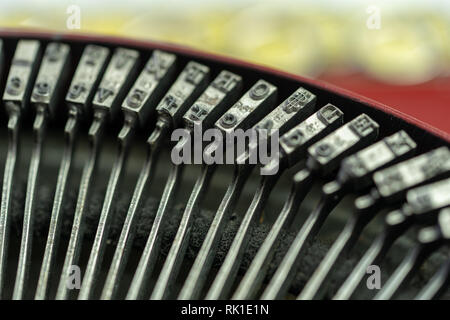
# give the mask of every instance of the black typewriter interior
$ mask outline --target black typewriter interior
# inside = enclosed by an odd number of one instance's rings
[[[215,292],[211,289],[231,247],[246,212],[257,190],[261,178],[258,168],[253,169],[221,231],[210,267],[201,272],[202,285],[190,290],[186,284],[215,214],[233,177],[234,165],[218,165],[207,188],[203,189],[199,206],[194,208],[188,236],[179,246],[186,252],[180,255],[178,268],[165,283],[160,276],[170,265],[165,264],[191,193],[198,178],[202,176],[202,165],[186,164],[161,227],[160,247],[152,258],[153,268],[138,286],[138,293],[132,294],[130,289],[157,212],[171,168],[170,152],[173,144],[168,133],[164,136],[148,182],[137,207],[132,241],[109,296],[105,289],[108,275],[139,176],[148,155],[147,139],[157,126],[156,101],[143,126],[137,128],[129,143],[128,156],[111,203],[101,257],[96,271],[91,276],[92,283],[85,283],[85,275],[90,263],[90,256],[108,188],[108,182],[119,145],[117,137],[126,119],[121,109],[122,97],[115,117],[105,121],[103,138],[99,140],[98,157],[82,216],[83,236],[78,248],[79,258],[74,260],[81,271],[81,288],[61,289],[61,276],[71,236],[83,172],[91,156],[88,132],[95,116],[92,105],[79,114],[79,123],[67,185],[61,205],[60,231],[56,236],[59,241],[48,273],[47,287],[38,295],[43,275],[41,271],[47,241],[58,178],[67,138],[64,133],[70,105],[65,99],[83,52],[88,45],[97,45],[111,50],[105,66],[119,47],[135,50],[139,53],[134,72],[123,84],[126,95],[156,49],[170,51],[153,47],[125,45],[101,41],[90,41],[52,37],[23,38],[7,35],[2,38],[1,93],[8,89],[8,73],[12,65],[21,63],[13,58],[20,41],[37,39],[40,45],[39,61],[44,61],[49,43],[55,42],[67,44],[70,50],[66,66],[58,79],[58,96],[53,114],[47,115],[35,191],[30,193],[30,159],[36,155],[36,119],[39,102],[31,103],[21,111],[17,140],[19,152],[10,191],[9,232],[1,235],[8,243],[5,256],[1,299],[77,299],[114,299],[239,298],[257,299],[262,298],[293,299],[298,297],[355,210],[355,199],[371,191],[374,187],[355,188],[348,192],[324,221],[315,235],[308,240],[301,258],[290,271],[287,287],[274,295],[269,294],[267,288],[298,232],[320,201],[322,186],[336,178],[339,166],[324,176],[316,176],[290,223],[283,226],[269,260],[264,265],[264,272],[254,289],[248,290],[240,284],[286,202],[294,175],[307,165],[305,156],[283,172],[258,215],[250,224],[242,253],[234,263],[236,268],[221,289],[219,282]],[[379,125],[378,136],[369,145],[404,130],[418,146],[401,161],[450,145],[447,141],[417,126],[365,103],[323,88],[266,71],[180,51],[172,52],[176,57],[172,77],[163,95],[191,61],[210,67],[210,74],[206,86],[225,70],[240,76],[243,84],[237,100],[261,79],[275,86],[278,91],[276,99],[269,109],[274,109],[300,87],[317,96],[313,112],[331,103],[343,112],[343,126],[364,113]],[[403,207],[404,197],[396,201],[381,204],[376,215],[358,235],[351,250],[341,253],[320,289],[311,298],[332,299],[365,252],[381,232],[387,213]],[[384,297],[412,299],[419,295],[431,280],[447,265],[450,258],[447,238],[442,245],[435,245],[396,293]],[[416,245],[419,231],[439,225],[436,212],[433,218],[415,223],[400,236],[380,261],[381,281],[383,286]],[[12,108],[4,99],[0,123],[0,165],[3,185],[12,136],[8,126]],[[351,299],[373,299],[379,291],[366,288],[366,274],[352,295]],[[433,298],[449,299],[448,284],[441,284],[439,292]],[[25,216],[27,197],[32,197],[33,203],[29,218]],[[24,250],[24,230],[31,234]],[[445,173],[421,185],[446,178]],[[221,106],[223,113],[233,105]],[[30,81],[35,85],[36,70]],[[238,296],[238,287],[246,293]],[[26,220],[30,229],[23,229]],[[442,165],[430,162],[430,167]],[[178,120],[177,128],[184,123]],[[266,114],[261,114],[254,124]],[[33,99],[31,92],[26,99]]]

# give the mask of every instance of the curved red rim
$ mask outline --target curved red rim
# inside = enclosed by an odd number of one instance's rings
[[[196,57],[214,60],[239,67],[243,67],[255,69],[262,72],[272,73],[278,76],[298,81],[330,91],[337,94],[357,101],[395,116],[449,142],[450,142],[450,133],[445,132],[423,121],[389,106],[361,95],[323,81],[308,78],[266,66],[260,65],[219,54],[211,53],[185,46],[176,44],[159,41],[146,40],[107,35],[66,32],[55,32],[39,30],[37,31],[24,28],[0,28],[0,37],[34,37],[50,39],[55,38],[59,40],[78,41],[91,41],[109,43],[115,43],[119,45],[131,46],[135,47],[167,50]]]

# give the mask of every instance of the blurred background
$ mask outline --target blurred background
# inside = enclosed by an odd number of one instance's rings
[[[333,0],[176,0],[96,0],[0,0],[0,27],[41,29],[61,32],[94,33],[172,42],[269,66],[312,78],[317,78],[356,92],[394,107],[450,133],[450,0],[399,0],[395,1]]]

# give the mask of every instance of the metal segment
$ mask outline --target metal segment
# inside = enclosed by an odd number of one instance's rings
[[[190,197],[188,201],[184,212],[176,235],[162,269],[159,275],[151,296],[151,299],[163,299],[167,298],[171,291],[171,286],[176,279],[189,241],[188,241],[194,216],[198,212],[200,202],[203,198],[216,167],[213,165],[203,165],[199,178],[197,179]]]
[[[198,299],[207,277],[215,256],[216,250],[220,240],[224,226],[236,204],[239,196],[251,172],[252,166],[235,166],[232,181],[228,187],[216,213],[200,250],[191,269],[180,293],[177,299]]]
[[[364,147],[374,140],[378,133],[378,124],[365,114],[362,114],[313,145],[308,148],[307,168],[297,173],[305,176],[309,175],[310,179],[304,179],[305,183],[311,185],[311,181],[316,173],[329,174],[337,167],[342,159],[360,148]],[[316,209],[310,214],[300,230],[264,292],[262,296],[263,299],[270,299],[281,298],[289,288],[288,285],[293,275],[293,271],[304,252],[305,244],[317,234],[331,210],[338,204],[341,198],[340,194],[342,190],[339,184],[333,182],[324,186],[322,199]],[[305,188],[305,192],[309,192],[309,188]]]
[[[295,272],[295,268],[302,257],[303,256],[306,243],[310,241],[317,233],[322,222],[325,218],[323,214],[329,211],[324,201],[322,205],[318,207],[309,215],[294,239],[285,256],[278,267],[276,271],[262,295],[260,299],[267,300],[279,299],[283,298],[288,289]],[[302,187],[305,193],[309,191],[313,178],[309,170],[302,170],[296,174],[296,179],[302,182],[303,186]],[[327,204],[334,207],[334,203],[328,202]]]
[[[118,148],[116,157],[111,171],[101,212],[99,222],[81,287],[78,299],[91,299],[95,287],[103,258],[112,218],[111,210],[112,210],[113,201],[117,194],[118,188],[128,156],[131,143],[136,129],[139,124],[145,124],[148,116],[152,110],[156,107],[156,102],[161,98],[168,83],[174,67],[175,56],[158,51],[150,58],[146,68],[142,71],[135,84],[129,93],[123,104],[123,110],[125,114],[124,124],[118,136]]]
[[[379,125],[365,114],[362,114],[351,121],[312,146],[308,148],[308,155],[307,166],[309,170],[316,171],[321,174],[328,174],[338,167],[342,159],[373,142],[376,138],[378,134]]]
[[[67,44],[51,43],[47,45],[31,97],[31,103],[36,107],[36,114],[35,121],[33,125],[34,143],[30,161],[27,184],[23,222],[22,235],[16,276],[13,295],[13,300],[22,299],[26,288],[32,247],[34,212],[34,208],[36,201],[36,189],[38,181],[42,152],[48,117],[54,114],[64,75],[68,66],[70,48]]]
[[[440,209],[450,205],[450,178],[424,186],[415,188],[409,191],[406,196],[407,202],[400,210],[395,210],[387,214],[384,227],[382,231],[374,241],[345,281],[339,289],[333,299],[340,300],[349,299],[356,289],[363,277],[368,266],[375,264],[382,260],[393,243],[415,223],[422,220],[428,220],[436,214]]]
[[[358,222],[356,218],[352,217],[348,222],[325,256],[322,260],[297,298],[300,300],[310,300],[321,296],[321,286],[324,291],[323,285],[338,259],[344,251],[348,251],[350,248],[358,238],[362,226]]]
[[[291,190],[286,202],[272,227],[245,274],[238,286],[231,299],[237,300],[254,299],[267,273],[268,267],[273,257],[282,229],[291,222],[298,210],[298,209],[306,194],[303,189],[305,185],[300,181],[293,179]]]
[[[39,63],[40,42],[31,40],[20,40],[17,45],[9,72],[3,99],[4,105],[9,116],[8,127],[8,150],[3,180],[0,213],[0,298],[4,298],[4,285],[7,259],[10,223],[11,193],[14,187],[16,172],[17,161],[19,156],[19,134],[22,111],[27,107],[33,86],[34,81]]]
[[[213,283],[206,296],[207,299],[223,299],[228,295],[242,260],[242,256],[248,243],[250,235],[250,224],[259,217],[272,190],[285,168],[284,166],[280,166],[276,174],[263,176],[251,203],[242,220],[239,228],[228,253]],[[295,110],[300,111],[296,118],[302,120],[307,116],[311,114],[317,97],[304,89],[300,88],[267,116],[259,123],[254,127],[257,129],[262,128],[270,130],[289,129],[292,125],[292,114]]]
[[[409,160],[400,163],[383,170],[378,171],[372,176],[376,187],[381,197],[385,199],[398,199],[410,188],[429,182],[434,179],[450,174],[450,150],[445,146],[433,150]]]
[[[59,243],[62,214],[62,205],[66,196],[67,183],[71,169],[74,151],[80,120],[88,111],[87,109],[90,104],[93,95],[101,78],[102,73],[106,65],[106,59],[109,53],[107,48],[92,45],[88,45],[84,50],[65,99],[68,106],[68,119],[65,126],[64,133],[65,144],[58,175],[51,217],[45,250],[38,281],[37,289],[35,295],[35,299],[40,300],[48,298],[49,283],[52,272],[55,257]]]
[[[90,146],[90,155],[83,169],[71,233],[62,271],[57,290],[56,299],[62,300],[68,298],[69,291],[68,284],[70,277],[72,266],[77,264],[84,234],[85,222],[85,213],[89,196],[93,182],[93,178],[96,170],[98,157],[105,128],[107,121],[113,117],[130,86],[130,82],[137,65],[138,55],[138,51],[118,48],[115,52],[109,63],[100,83],[93,100],[94,116],[88,135]]]
[[[34,208],[36,196],[36,188],[44,139],[47,122],[46,110],[43,106],[37,109],[37,113],[33,127],[34,135],[34,144],[31,157],[27,183],[25,207],[23,222],[19,259],[16,275],[13,295],[12,299],[16,300],[23,299],[26,283],[28,280],[28,273],[32,248]]]
[[[242,81],[241,77],[227,71],[222,71],[205,91],[183,117],[186,127],[190,131],[189,135],[195,139],[195,129],[200,127],[200,131],[208,128],[223,114],[223,110],[227,110],[228,105],[235,102],[237,95],[240,91],[242,86]],[[189,199],[178,231],[163,270],[160,275],[151,298],[157,299],[162,298],[157,294],[166,295],[169,293],[169,287],[178,273],[180,264],[184,254],[185,250],[182,239],[187,238],[184,243],[188,243],[191,221],[198,208],[204,194],[215,171],[216,165],[204,165],[199,178],[196,182],[194,189]],[[171,178],[179,178],[181,175],[172,175],[167,182],[165,192],[170,193],[173,198],[175,194],[172,187],[179,184]],[[173,203],[173,199],[167,199],[166,195],[164,192],[162,198],[166,200],[160,203],[163,207],[159,211],[161,219],[166,215],[166,211],[170,208],[165,202]],[[180,148],[185,143],[191,143],[185,140],[179,142]]]
[[[36,40],[20,40],[17,45],[9,72],[6,84],[6,88],[3,95],[3,101],[7,101],[14,102],[22,111],[28,106],[35,79],[39,64],[40,64],[41,48],[40,42]]]
[[[69,293],[68,284],[72,266],[76,265],[78,261],[85,228],[84,220],[85,210],[87,205],[88,197],[91,191],[93,176],[97,166],[97,161],[106,124],[106,114],[97,110],[88,133],[89,145],[89,156],[84,165],[81,177],[73,223],[69,241],[56,295],[56,300],[64,300],[68,298]]]
[[[230,291],[237,273],[244,251],[247,246],[250,236],[250,232],[249,231],[251,223],[257,219],[262,211],[269,197],[270,193],[281,175],[281,170],[277,174],[262,176],[261,181],[250,205],[240,224],[239,228],[224,261],[209,290],[205,298],[210,300],[217,299],[225,299]]]
[[[88,45],[84,49],[76,70],[65,98],[68,105],[73,105],[80,109],[80,113],[89,114],[92,101],[107,65],[107,61],[111,51],[105,47],[94,45]]]
[[[199,293],[204,284],[208,273],[211,267],[223,227],[229,216],[234,209],[242,189],[250,175],[253,165],[237,165],[235,168],[233,178],[227,190],[215,215],[212,223],[208,231],[207,235],[180,293],[178,299],[189,299],[198,298]],[[274,130],[278,130],[279,134],[283,134],[294,125],[296,121],[302,120],[312,113],[316,100],[316,96],[303,88],[299,88],[281,104],[273,110],[254,126],[255,129],[263,128],[268,130],[269,136]]]
[[[135,123],[135,118],[130,119],[125,119],[125,124],[118,136],[118,148],[116,157],[113,165],[108,183],[95,238],[92,246],[88,262],[79,294],[78,299],[85,300],[92,298],[93,290],[97,281],[105,249],[112,217],[111,212],[113,201],[116,195],[120,179],[122,178],[124,168],[129,151],[131,141],[134,135]]]
[[[122,105],[123,110],[128,116],[136,116],[141,126],[146,123],[148,117],[155,103],[159,101],[174,74],[174,68],[176,60],[175,55],[161,51],[155,50]],[[119,283],[119,279],[126,265],[129,249],[133,241],[136,213],[135,209],[127,214],[121,233],[101,295],[101,299],[111,299],[115,297]],[[133,206],[134,196],[142,193],[145,183],[154,167],[155,161],[148,159],[148,161],[144,166],[138,182],[137,193],[133,196],[132,205]]]
[[[180,225],[160,275],[151,296],[151,299],[161,299],[166,297],[170,294],[172,283],[178,274],[181,260],[184,256],[190,235],[191,224],[198,207],[205,195],[205,191],[215,171],[216,164],[209,165],[207,164],[202,166],[202,171],[194,186],[193,190],[185,208]],[[222,115],[222,120],[216,121],[216,127],[223,129],[222,125],[228,129],[235,128],[246,129],[249,124],[251,126],[257,119],[255,115],[256,108],[260,114],[259,109],[270,108],[272,99],[276,93],[276,88],[265,82],[259,81],[256,85],[249,90],[227,113],[232,114],[230,110],[235,109],[235,113],[241,112],[239,122],[236,117],[232,122],[228,122]],[[261,88],[262,83],[265,89],[263,94],[255,98],[251,98],[251,94],[257,87]],[[250,115],[254,115],[253,123],[247,119]],[[248,103],[247,108],[241,103]],[[251,100],[247,100],[249,96]]]
[[[384,300],[394,298],[402,287],[407,283],[423,263],[432,253],[443,245],[448,244],[450,239],[450,210],[446,208],[440,211],[438,215],[437,222],[434,226],[426,227],[419,230],[417,237],[417,245],[410,250],[399,266],[380,290],[374,297],[375,300]],[[445,198],[448,207],[450,196],[448,192],[448,180],[446,185],[443,186],[447,189],[447,192],[439,194],[438,198]],[[435,203],[432,199],[428,204],[429,205]]]
[[[360,151],[345,159],[338,174],[338,183],[344,188],[350,184],[359,190],[370,184],[369,180],[363,181],[368,177],[376,170],[399,161],[407,155],[411,154],[416,145],[408,135],[404,131],[400,131]],[[298,297],[298,299],[307,300],[317,298],[321,298],[320,289],[329,276],[332,269],[339,258],[346,251],[350,250],[359,237],[363,229],[372,219],[375,215],[377,211],[371,211],[367,212],[363,210],[351,216],[344,228],[314,272]],[[344,190],[339,195],[340,199],[344,197],[346,192]]]
[[[157,107],[159,116],[155,130],[151,135],[148,141],[149,148],[147,160],[139,177],[127,215],[131,221],[135,220],[136,210],[141,200],[143,191],[145,187],[149,182],[153,173],[152,167],[157,160],[162,142],[169,132],[169,130],[177,127],[182,119],[183,115],[205,88],[209,77],[209,68],[195,62],[189,62]],[[161,222],[161,210],[166,211],[166,206],[170,201],[172,190],[174,190],[178,182],[173,180],[174,184],[167,184],[165,188],[166,192],[164,205],[159,207],[148,239],[127,294],[127,299],[137,299],[142,297],[142,291],[148,277],[151,273],[154,259],[150,260],[155,252],[159,251],[160,224]],[[171,170],[170,179],[177,179],[178,175],[177,170]],[[108,288],[113,288],[113,283],[109,282]],[[125,226],[130,230],[130,225]]]
[[[219,119],[215,124],[217,128],[221,129],[226,134],[232,134],[237,129],[247,129],[263,118],[267,111],[272,108],[277,96],[277,88],[271,84],[263,80],[258,80],[258,82],[254,85],[223,115]]]
[[[385,300],[392,299],[399,289],[401,285],[411,278],[413,274],[416,270],[423,262],[426,258],[423,251],[422,247],[418,247],[410,251],[407,256],[402,262],[400,266],[396,269],[394,273],[384,285],[373,299],[378,300]]]
[[[0,219],[0,298],[3,298],[3,291],[7,260],[9,235],[10,223],[11,192],[14,185],[16,168],[18,156],[19,140],[18,136],[20,128],[20,110],[12,111],[15,107],[11,106],[9,111],[8,132],[8,148],[7,159],[5,165],[4,176],[2,190],[1,210]]]
[[[389,248],[393,243],[396,238],[389,237],[389,231],[383,230],[377,237],[355,267],[353,269],[348,277],[339,289],[335,296],[334,295],[333,300],[346,300],[350,299],[352,295],[365,275],[367,275],[366,271],[368,266],[376,264],[381,261]]]
[[[286,202],[263,243],[256,254],[243,278],[242,279],[232,297],[232,299],[237,300],[254,299],[257,291],[260,287],[266,275],[268,267],[275,251],[281,231],[293,218],[306,194],[301,189],[302,185],[293,180],[290,193]]]
[[[393,299],[404,285],[408,282],[423,263],[433,252],[443,245],[449,243],[450,237],[450,210],[443,209],[439,214],[437,224],[433,226],[423,228],[418,232],[417,239],[418,244],[410,250],[399,266],[375,296],[373,300],[382,300]]]
[[[150,233],[143,251],[133,278],[127,293],[126,299],[133,300],[142,298],[142,292],[152,271],[158,255],[161,238],[161,234],[160,230],[163,219],[161,212],[166,212],[172,204],[169,200],[173,198],[172,194],[176,191],[179,180],[179,176],[183,173],[179,169],[183,166],[173,166],[168,178],[175,184],[166,184],[164,191],[165,197],[162,197]],[[136,219],[136,211],[140,201],[146,183],[150,176],[154,171],[154,162],[156,162],[156,156],[151,156],[158,153],[160,147],[157,145],[152,149],[157,153],[151,152],[142,171],[135,189],[127,215],[131,219]],[[118,282],[107,281],[108,286],[103,289],[117,292]],[[103,293],[102,298],[114,297],[114,292],[109,294]],[[128,237],[132,237],[134,234],[131,229],[128,233]],[[131,223],[124,224],[129,230],[132,226]]]
[[[450,258],[448,258],[434,275],[429,281],[422,289],[415,298],[415,300],[427,300],[438,299],[445,291],[448,285],[450,277],[449,278],[450,272]]]
[[[136,211],[132,210],[133,214],[127,215],[109,271],[107,277],[101,296],[101,300],[108,300],[116,298],[118,288],[120,283],[118,280],[122,274],[126,264],[135,232],[134,231],[135,227]],[[166,184],[159,206],[162,212],[166,212],[166,210],[172,206],[174,198],[184,166],[173,165],[169,174],[168,181],[173,182],[170,184]],[[153,225],[160,225],[162,221],[161,216],[156,216],[153,222]],[[147,259],[150,263],[156,260],[158,251],[159,250],[154,251],[156,256],[152,256]],[[152,245],[159,248],[160,236],[154,240],[159,243]],[[144,250],[142,258],[145,254],[150,254]],[[152,169],[145,169],[146,172],[152,171]],[[153,268],[153,264],[146,267]]]

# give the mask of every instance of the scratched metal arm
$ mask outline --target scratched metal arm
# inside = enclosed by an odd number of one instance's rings
[[[28,107],[29,102],[40,59],[40,43],[36,40],[20,40],[17,45],[8,75],[6,87],[3,97],[3,102],[9,116],[8,127],[8,156],[6,161],[3,181],[0,212],[0,299],[4,294],[4,287],[8,248],[9,234],[11,215],[11,193],[15,185],[16,171],[17,163],[19,156],[19,133],[22,114],[25,112]],[[3,47],[0,46],[1,55],[3,58]]]
[[[136,69],[139,55],[137,51],[121,48],[117,48],[108,65],[92,103],[94,112],[91,126],[89,129],[88,135],[90,146],[90,154],[82,173],[73,223],[70,237],[56,295],[56,299],[60,300],[68,298],[69,292],[68,281],[72,268],[78,261],[84,234],[86,208],[92,185],[93,179],[96,169],[98,156],[105,127],[108,121],[112,120],[117,113],[121,102],[131,85],[131,80],[134,76]]]
[[[150,174],[153,174],[153,167],[158,157],[161,146],[171,130],[177,128],[182,119],[182,117],[195,100],[203,91],[207,85],[210,73],[210,69],[204,65],[191,61],[186,66],[172,86],[157,107],[158,114],[158,118],[155,129],[148,139],[148,153],[146,161],[142,169],[135,188],[127,215],[135,215],[145,187],[150,182]],[[155,220],[132,281],[126,297],[128,299],[137,299],[142,297],[142,289],[144,288],[151,273],[154,261],[152,257],[154,254],[153,245],[160,240],[160,232],[158,222]]]
[[[447,260],[430,280],[422,289],[415,298],[415,300],[427,300],[438,299],[444,292],[449,282],[450,276],[450,256]]]
[[[411,155],[415,149],[417,145],[404,131],[400,131],[366,148],[343,160],[338,176],[337,180],[331,183],[338,184],[340,188],[336,188],[335,196],[342,198],[350,191],[360,191],[365,189],[372,184],[370,176],[375,171],[396,163]],[[322,297],[320,290],[322,286],[329,276],[334,266],[343,253],[351,248],[357,240],[362,230],[370,221],[372,217],[365,215],[361,212],[357,212],[349,218],[346,225],[308,281],[300,294],[298,298],[302,300],[307,300]],[[329,197],[324,197],[321,201],[328,201]],[[336,200],[335,205],[339,204]],[[334,208],[329,207],[330,211]]]
[[[185,128],[182,138],[174,148],[177,153],[185,155],[185,146],[191,147],[192,142],[191,139],[195,139],[198,134],[202,135],[202,131],[207,129],[223,114],[227,107],[235,102],[242,87],[242,78],[239,76],[228,71],[222,71],[210,85],[206,89],[185,114],[183,117]],[[164,224],[169,210],[175,198],[177,188],[181,174],[184,168],[184,163],[177,164],[172,163],[169,174],[154,221],[151,234],[152,239],[156,239],[160,237],[161,228]],[[154,243],[148,255],[151,258],[153,254],[159,251],[159,244],[158,240],[148,240]],[[193,143],[195,147],[199,143]],[[194,150],[194,162],[196,152]],[[148,261],[152,264],[154,262]],[[187,152],[186,155],[190,156]]]
[[[217,166],[215,163],[208,163],[202,165],[201,173],[196,181],[192,192],[187,203],[176,235],[155,286],[151,295],[151,299],[161,299],[165,298],[169,295],[173,282],[178,274],[182,259],[184,256],[186,248],[190,235],[191,225],[193,218],[205,194]],[[270,108],[274,101],[277,91],[275,87],[260,79],[256,84],[235,103],[220,119],[216,121],[215,126],[223,132],[231,132],[237,128],[245,129],[253,123],[263,115],[265,109]],[[256,99],[252,99],[252,93],[262,95]],[[206,147],[207,151],[213,144],[215,147],[215,141]],[[252,120],[251,115],[257,119]],[[248,108],[244,108],[247,102]]]
[[[441,209],[450,206],[450,179],[448,178],[427,185],[411,189],[406,196],[407,201],[400,210],[395,210],[387,214],[384,230],[375,240],[371,246],[347,279],[336,295],[333,299],[349,299],[360,280],[359,272],[365,273],[367,266],[381,261],[386,254],[393,242],[405,233],[410,227],[415,227],[435,221],[437,215]],[[440,175],[447,173],[448,177],[448,168],[445,168],[445,162],[441,162]],[[442,166],[446,171],[442,171]]]
[[[22,235],[16,276],[13,295],[13,299],[22,299],[26,288],[28,277],[32,246],[34,213],[34,209],[36,202],[36,191],[38,180],[44,140],[47,124],[49,117],[54,115],[57,103],[59,103],[59,98],[65,74],[69,65],[69,60],[70,48],[67,44],[55,43],[51,43],[47,45],[32,94],[31,99],[31,104],[35,107],[36,115],[33,127],[34,138],[27,183]]]
[[[304,177],[302,183],[310,185],[313,178],[319,174],[324,175],[330,175],[338,167],[341,160],[356,151],[366,146],[375,140],[378,134],[379,125],[364,113],[357,117],[318,142],[308,148],[308,157],[305,169],[301,170],[297,175],[311,176],[308,178]],[[326,218],[329,212],[328,208],[322,207],[317,207],[306,219],[268,285],[262,295],[261,299],[277,299],[282,298],[285,293],[294,274],[294,270],[305,251],[306,243],[316,235]],[[327,193],[334,193],[335,187],[323,190]],[[310,188],[305,188],[304,192],[308,192]],[[335,202],[326,204],[332,206]],[[337,197],[332,200],[338,201]]]
[[[124,113],[135,118],[133,121],[138,121],[141,129],[149,119],[148,118],[153,114],[157,104],[167,89],[174,76],[175,70],[176,59],[175,55],[165,52],[159,50],[155,50],[122,105]],[[124,222],[122,229],[103,289],[101,299],[114,299],[120,282],[119,280],[126,265],[133,240],[136,217],[136,211],[129,212]]]
[[[106,66],[106,60],[109,54],[109,49],[100,46],[88,45],[84,50],[66,96],[66,104],[68,108],[68,117],[64,131],[64,137],[65,143],[57,180],[47,240],[35,295],[35,299],[40,300],[48,298],[49,281],[53,272],[53,266],[55,262],[55,258],[59,243],[62,217],[62,211],[67,189],[67,183],[71,170],[74,151],[80,125],[80,121],[88,115],[90,110],[90,103]]]
[[[293,177],[292,181],[291,190],[283,207],[275,222],[251,263],[246,273],[242,279],[232,297],[235,300],[254,298],[258,289],[266,276],[268,266],[276,248],[277,241],[283,228],[292,220],[297,212],[300,205],[306,195],[305,189],[309,188],[309,184],[305,184],[303,179],[308,179],[309,175],[300,174]],[[343,114],[339,109],[332,105],[328,104],[306,120],[295,127],[280,139],[280,145],[282,152],[287,158],[288,166],[292,166],[297,162],[305,158],[307,149],[314,143],[318,141],[337,128],[343,123]]]
[[[212,222],[205,239],[178,297],[178,299],[197,299],[199,296],[211,267],[213,261],[223,228],[229,216],[233,210],[244,186],[249,177],[254,165],[246,163],[235,165],[233,178],[226,191]],[[302,120],[306,117],[311,114],[315,105],[316,98],[313,94],[300,87],[279,106],[273,110],[254,126],[254,129],[261,128],[266,128],[269,137],[273,130],[278,130],[280,135],[284,133],[298,121]]]
[[[164,53],[160,51],[155,51],[122,104],[122,108],[124,115],[124,123],[122,128],[118,135],[118,147],[116,157],[110,175],[95,237],[84,276],[78,299],[90,299],[96,284],[103,257],[111,223],[113,201],[117,194],[118,188],[128,156],[131,143],[135,133],[138,127],[143,127],[149,115],[155,108],[157,103],[161,98],[165,92],[174,73],[175,55]]]
[[[433,226],[423,228],[418,232],[417,239],[417,245],[411,249],[398,267],[374,298],[374,300],[385,300],[395,298],[401,288],[406,285],[409,280],[428,257],[438,248],[450,244],[450,210],[444,209],[439,212],[437,223]]]
[[[366,206],[365,213],[371,215],[379,211],[374,204],[382,201],[387,204],[396,202],[406,192],[407,205],[400,210],[395,210],[387,214],[383,229],[360,260],[333,298],[337,300],[350,299],[364,275],[368,266],[381,261],[395,241],[420,217],[432,216],[434,211],[445,205],[445,196],[440,196],[440,190],[446,190],[445,181],[441,183],[428,185],[408,191],[409,189],[446,177],[450,174],[449,166],[450,153],[447,147],[441,147],[403,162],[379,172],[374,180],[378,191],[371,194],[380,194],[380,198],[368,200],[367,196],[359,200],[360,204],[368,203],[373,205]],[[424,206],[421,202],[420,194],[432,199],[441,197],[430,205]],[[399,182],[392,186],[392,178]],[[416,173],[412,178],[410,172]],[[432,168],[428,165],[433,162]],[[433,196],[435,191],[439,192]]]
[[[220,296],[222,298],[226,296],[233,282],[235,277],[250,236],[249,228],[251,223],[260,215],[272,190],[279,178],[287,167],[288,163],[285,160],[284,153],[275,155],[278,157],[264,166],[263,171],[267,170],[267,175],[262,176],[258,187],[251,203],[242,220],[239,228],[226,257],[213,283],[206,296],[207,299],[216,299]],[[290,120],[289,114],[297,103],[297,109],[302,111],[295,115],[297,119],[303,120],[312,113],[316,100],[316,96],[302,88],[300,88],[289,97],[253,128],[260,134],[264,134],[258,130],[261,128],[268,130],[269,134],[278,129],[282,135],[295,124],[292,120],[285,122],[281,119]],[[244,166],[248,166],[247,161],[251,156],[251,152],[255,152],[256,147],[249,145],[249,154],[245,154],[241,157],[237,159],[238,165]],[[260,141],[261,145],[267,142],[271,135],[267,135],[264,141]]]

